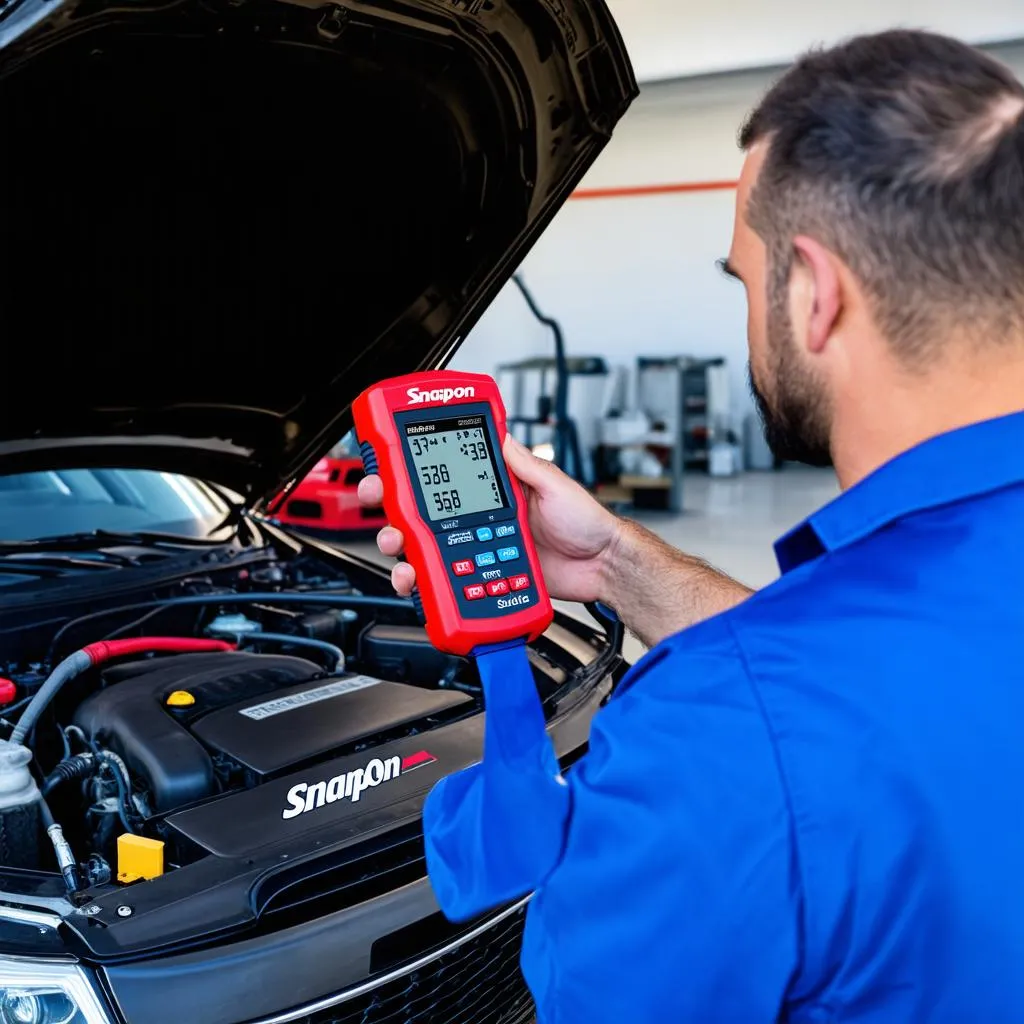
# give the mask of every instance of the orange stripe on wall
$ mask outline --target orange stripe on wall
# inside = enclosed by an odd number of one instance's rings
[[[659,195],[705,192],[735,189],[738,183],[734,181],[706,181],[653,185],[579,189],[569,197],[574,200],[603,199],[654,196]]]

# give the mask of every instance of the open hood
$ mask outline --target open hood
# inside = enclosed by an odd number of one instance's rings
[[[349,403],[367,385],[385,376],[443,366],[602,149],[637,90],[621,40],[602,0],[132,0],[0,0],[0,106],[4,121],[4,158],[0,165],[0,329],[6,361],[0,412],[0,473],[97,465],[178,471],[226,484],[256,506],[302,475],[349,428]]]

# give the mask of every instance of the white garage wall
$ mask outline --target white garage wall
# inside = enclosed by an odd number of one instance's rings
[[[753,408],[746,390],[746,309],[741,285],[723,278],[713,263],[728,251],[736,193],[727,190],[622,198],[573,200],[561,211],[524,264],[522,274],[542,308],[562,322],[570,355],[600,355],[613,364],[633,364],[637,355],[684,354],[729,358],[732,402],[737,423]],[[745,72],[653,86],[645,89],[583,185],[584,189],[736,179],[743,159],[735,144],[737,128],[771,80],[768,72]],[[518,292],[511,285],[504,290],[456,356],[453,367],[491,372],[498,363],[551,352],[549,333],[532,318]],[[1024,44],[993,49],[1024,78]]]
[[[977,0],[973,3],[951,0],[860,0],[856,3],[823,4],[818,0],[732,0],[728,3],[695,3],[684,0],[607,0],[632,56],[638,80],[644,82],[786,63],[809,46],[833,42],[850,35],[885,27],[927,28],[956,36],[976,45],[1024,38],[1024,5],[1018,0]]]

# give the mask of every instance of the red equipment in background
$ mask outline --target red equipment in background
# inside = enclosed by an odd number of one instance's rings
[[[387,522],[383,510],[361,508],[357,496],[357,487],[364,474],[363,464],[351,433],[326,456],[318,462],[306,478],[297,486],[273,517],[282,524],[314,535],[329,536],[357,531],[377,530]]]

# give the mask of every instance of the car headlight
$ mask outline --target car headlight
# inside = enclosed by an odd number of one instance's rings
[[[84,971],[74,964],[0,958],[0,1024],[110,1024],[111,1019]]]

